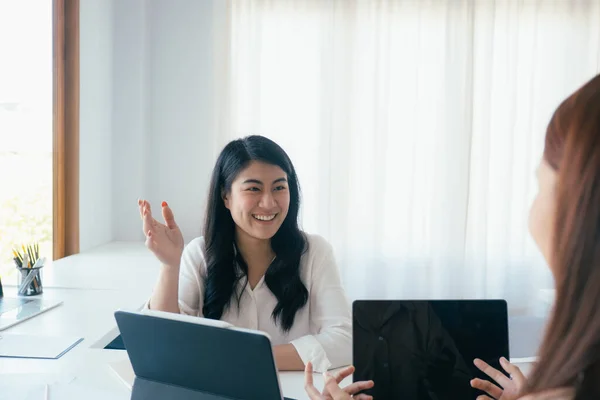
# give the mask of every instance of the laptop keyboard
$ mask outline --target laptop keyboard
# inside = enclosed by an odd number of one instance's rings
[[[0,298],[0,315],[7,312],[14,310],[32,301],[31,299],[11,298]]]

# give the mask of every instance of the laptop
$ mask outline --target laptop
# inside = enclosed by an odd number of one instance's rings
[[[353,303],[353,363],[356,369],[353,377],[353,381],[374,380],[376,386],[364,392],[378,399],[393,399],[424,400],[476,398],[483,393],[470,387],[470,380],[476,377],[490,379],[473,365],[473,360],[478,357],[502,372],[499,362],[500,357],[509,357],[508,320],[507,305],[504,300],[420,300],[416,301],[402,300],[358,300]]]
[[[269,336],[263,332],[238,328],[225,322],[159,311],[147,310],[141,312],[116,311],[115,316],[120,333],[135,374],[131,400],[176,398],[183,400],[236,400],[249,399],[280,400],[285,399],[282,394]]]
[[[0,297],[0,331],[4,330],[21,322],[25,321],[62,304],[62,301],[55,301],[42,298],[16,297],[8,297]]]

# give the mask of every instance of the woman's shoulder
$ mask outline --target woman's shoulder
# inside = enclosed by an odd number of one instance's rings
[[[331,253],[333,249],[331,245],[323,236],[316,234],[303,233],[306,239],[307,245],[307,253],[313,256],[318,256],[325,255]]]
[[[572,388],[560,388],[558,389],[554,389],[538,393],[534,393],[521,398],[518,400],[570,400],[574,399],[575,395],[575,390]]]
[[[323,271],[328,269],[336,264],[333,248],[331,244],[322,236],[315,234],[309,234],[305,233],[307,248],[302,257],[301,263],[303,271],[311,276],[313,276],[314,271]]]
[[[205,241],[203,236],[199,236],[191,240],[185,247],[185,252],[189,252],[198,254],[204,258],[205,246]]]
[[[205,263],[205,241],[203,237],[196,237],[189,242],[184,248],[181,260],[181,265],[183,269],[194,270],[198,270],[202,273],[204,273],[206,268]]]

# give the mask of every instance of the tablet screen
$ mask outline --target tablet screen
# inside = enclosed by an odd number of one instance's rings
[[[365,392],[377,399],[415,399],[422,400],[468,398],[475,398],[482,393],[470,387],[470,380],[476,377],[486,378],[473,364],[474,357],[482,359],[498,369],[500,356],[508,357],[508,324],[506,304],[503,300],[450,300],[444,301],[356,301],[353,305],[353,362],[356,369],[353,380],[375,380],[375,388]]]

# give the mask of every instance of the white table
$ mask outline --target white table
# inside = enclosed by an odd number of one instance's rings
[[[0,386],[9,382],[45,383],[44,381],[62,383],[56,387],[50,385],[50,400],[80,400],[84,394],[87,399],[101,399],[129,400],[130,392],[108,365],[128,359],[125,351],[103,349],[118,333],[113,313],[118,309],[137,309],[147,300],[156,281],[160,265],[142,243],[112,243],[93,250],[50,263],[44,269],[43,281],[44,287],[43,297],[63,301],[62,305],[3,331],[7,333],[35,334],[84,337],[84,341],[57,360],[16,359],[0,358]],[[281,385],[285,396],[305,400],[303,373],[299,372],[285,372],[280,374]],[[15,282],[8,279],[5,283],[6,296],[16,294]],[[321,374],[315,374],[315,385],[321,385],[323,380]]]
[[[42,270],[44,288],[84,289],[101,290],[130,290],[146,292],[151,289],[156,281],[160,265],[150,251],[146,249],[143,243],[114,242],[90,250],[83,253],[68,257],[52,262],[47,262]],[[2,279],[6,286],[16,285],[16,273]]]
[[[160,265],[142,243],[111,243],[88,252],[63,259],[45,266],[43,275],[44,297],[64,301],[62,305],[8,329],[6,333],[38,334],[83,337],[85,340],[58,360],[12,359],[0,358],[0,386],[7,382],[41,383],[45,380],[62,382],[62,386],[51,386],[49,399],[54,400],[71,400],[85,398],[89,400],[102,399],[128,400],[131,392],[120,380],[110,367],[110,363],[120,362],[127,359],[126,351],[102,349],[118,334],[113,314],[116,309],[137,309],[147,300],[156,281]],[[283,395],[297,399],[306,399],[303,372],[282,372],[280,378]],[[14,283],[9,280],[5,282],[6,295],[16,294]],[[314,380],[317,387],[322,387],[323,380],[321,374],[315,374]],[[520,365],[527,371],[530,365]],[[348,378],[343,384],[350,383]]]

